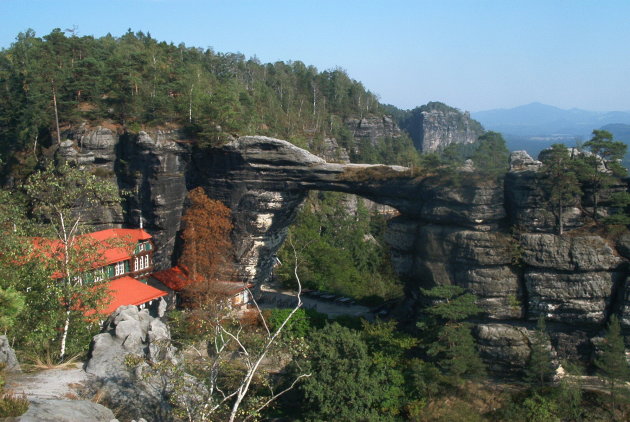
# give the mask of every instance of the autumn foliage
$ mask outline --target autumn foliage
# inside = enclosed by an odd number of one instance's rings
[[[231,210],[219,201],[208,198],[202,188],[198,187],[190,191],[188,195],[191,204],[182,217],[183,227],[182,238],[184,242],[183,251],[179,261],[180,266],[186,269],[192,279],[205,280],[229,279],[233,272],[233,247],[230,237],[230,233],[233,227],[231,219]]]

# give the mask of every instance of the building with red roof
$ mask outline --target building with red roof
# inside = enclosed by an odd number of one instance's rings
[[[151,305],[154,300],[169,294],[145,283],[153,270],[153,255],[155,247],[151,235],[142,229],[130,229],[114,228],[86,234],[77,237],[74,247],[82,247],[86,244],[95,251],[96,260],[87,264],[88,268],[92,267],[91,274],[94,282],[106,281],[110,292],[111,300],[103,313],[110,314],[120,306],[127,305],[136,305],[142,307],[146,305]],[[48,258],[63,259],[64,253],[62,244],[59,240],[36,238],[34,242],[36,251],[45,254]],[[61,274],[53,274],[53,278],[60,278]]]
[[[151,305],[153,301],[167,295],[168,293],[139,281],[134,278],[128,276],[124,276],[108,282],[108,286],[112,300],[102,312],[108,315],[112,313],[121,306],[128,305],[135,305],[142,308],[146,305]]]
[[[217,295],[218,298],[222,298],[228,302],[232,308],[240,308],[247,305],[250,300],[250,293],[249,289],[253,287],[253,284],[234,281],[225,281],[215,280],[208,282],[207,286],[209,291]],[[176,266],[171,268],[153,273],[151,277],[169,289],[176,293],[180,292],[196,283],[204,281],[191,278],[185,268]]]

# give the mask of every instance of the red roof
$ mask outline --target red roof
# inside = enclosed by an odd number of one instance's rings
[[[185,270],[178,266],[176,266],[171,268],[157,272],[154,272],[151,276],[155,278],[174,291],[180,291],[192,284],[196,282],[203,282],[202,278],[196,280],[190,277]],[[216,280],[209,283],[210,287],[216,292],[228,295],[233,295],[242,291],[246,288],[251,288],[254,284],[246,284],[242,282],[234,281],[222,281]]]
[[[152,236],[142,229],[124,229],[116,228],[103,230],[78,236],[80,238],[89,238],[96,242],[100,247],[100,259],[93,265],[96,267],[106,266],[114,263],[126,260],[131,258],[136,245],[140,241],[150,240]],[[58,239],[34,238],[33,242],[35,249],[46,254],[49,258],[54,257],[61,259],[63,255],[63,248],[61,243]],[[111,244],[121,245],[113,248]]]
[[[186,273],[180,268],[180,267],[176,266],[171,268],[153,273],[151,276],[155,278],[161,282],[166,286],[171,289],[175,291],[179,291],[184,289],[189,285],[193,283],[194,280],[190,279]]]
[[[130,247],[108,247],[107,244],[101,253],[103,260],[102,265],[107,265],[125,260],[131,258],[137,242],[151,239],[151,235],[142,229],[108,229],[84,235],[90,237],[97,241],[103,242],[112,241],[117,241],[121,244],[130,243]]]
[[[125,276],[108,282],[108,288],[110,289],[112,299],[110,303],[103,312],[108,315],[114,312],[118,307],[126,305],[140,305],[168,294],[163,291],[143,283],[129,276]]]
[[[228,296],[232,296],[245,290],[248,288],[254,287],[252,283],[246,284],[242,282],[232,281],[216,281],[211,283],[209,287],[216,293],[221,294]]]

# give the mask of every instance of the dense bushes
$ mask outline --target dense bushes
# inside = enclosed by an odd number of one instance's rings
[[[300,262],[298,271],[303,287],[333,292],[360,299],[376,296],[386,299],[402,296],[402,286],[390,266],[388,250],[382,238],[385,226],[384,217],[371,214],[359,199],[356,214],[348,213],[344,195],[333,193],[321,193],[311,196],[300,213],[295,224],[290,229],[290,237],[297,250]],[[288,286],[295,282],[293,272],[293,251],[287,242],[279,252],[280,261],[287,264],[278,268],[277,275]]]

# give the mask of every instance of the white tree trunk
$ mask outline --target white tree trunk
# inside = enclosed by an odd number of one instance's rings
[[[70,310],[66,310],[66,318],[64,326],[63,333],[61,341],[60,355],[60,359],[63,359],[65,356],[66,343],[69,329],[70,315]]]

